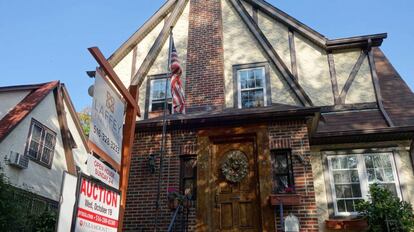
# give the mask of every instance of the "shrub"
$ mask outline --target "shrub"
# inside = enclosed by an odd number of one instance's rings
[[[412,207],[409,203],[402,201],[397,197],[392,194],[393,193],[377,184],[370,185],[370,201],[363,201],[357,205],[357,210],[367,219],[369,227],[369,231],[376,232],[388,231],[399,232],[408,232],[414,230],[414,216]]]

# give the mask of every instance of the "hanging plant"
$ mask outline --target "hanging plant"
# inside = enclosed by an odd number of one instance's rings
[[[248,160],[246,156],[243,152],[237,150],[233,150],[233,151],[228,152],[225,156],[222,163],[221,168],[222,173],[227,180],[234,183],[238,183],[240,182],[247,176],[249,168],[248,164]]]

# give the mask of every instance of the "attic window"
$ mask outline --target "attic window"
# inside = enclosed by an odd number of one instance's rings
[[[256,63],[250,64],[238,65],[234,66],[233,70],[234,74],[234,89],[236,90],[234,93],[234,98],[235,108],[250,108],[270,106],[271,104],[269,72],[267,63]]]
[[[32,119],[31,125],[28,138],[28,142],[26,148],[26,155],[30,157],[34,161],[42,165],[50,168],[53,158],[56,141],[56,133],[45,126],[36,120]]]
[[[167,78],[165,76],[164,78],[160,78],[152,79],[150,85],[149,113],[150,112],[157,111],[161,111],[164,109],[165,97],[165,86]],[[171,84],[167,83],[168,87],[167,88],[167,100],[168,108],[171,112],[172,102],[171,93],[170,89],[170,85]]]

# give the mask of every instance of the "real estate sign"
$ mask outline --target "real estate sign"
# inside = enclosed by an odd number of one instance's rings
[[[93,156],[89,154],[87,164],[87,169],[90,175],[108,185],[116,189],[119,189],[119,174],[117,173],[102,162]]]
[[[78,198],[78,206],[76,212],[74,231],[79,232],[116,232],[118,227],[118,221],[120,205],[120,195],[118,191],[106,185],[100,184],[85,176],[82,176],[81,179]]]
[[[105,154],[111,158],[115,163],[120,164],[121,162],[122,138],[123,132],[124,114],[125,106],[124,102],[112,85],[97,71],[95,79],[93,103],[91,114],[91,126],[89,139],[91,143],[98,147],[100,151],[93,151],[101,156],[105,157]]]

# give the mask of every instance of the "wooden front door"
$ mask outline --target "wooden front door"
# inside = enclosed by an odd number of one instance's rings
[[[212,176],[214,185],[212,193],[214,194],[212,203],[213,213],[213,231],[247,231],[245,232],[261,231],[260,220],[260,209],[258,201],[258,180],[256,172],[257,167],[256,162],[254,145],[252,141],[225,143],[215,144],[212,160]],[[235,183],[227,180],[222,171],[222,165],[227,155],[235,151],[239,154],[243,153],[246,157],[248,164],[247,173],[240,183]]]

